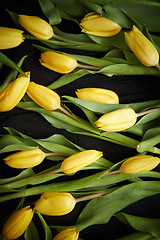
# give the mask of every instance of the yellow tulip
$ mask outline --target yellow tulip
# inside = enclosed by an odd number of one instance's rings
[[[58,216],[67,214],[72,211],[75,206],[76,202],[75,198],[69,193],[63,192],[46,192],[42,194],[40,199],[39,199],[35,202],[35,206],[34,209],[38,211],[40,213],[45,215],[54,216]]]
[[[27,91],[27,93],[30,98],[40,106],[45,109],[50,110],[54,110],[58,108],[59,108],[60,104],[60,98],[58,94],[52,90],[42,85],[34,83],[35,82],[30,82]]]
[[[84,150],[86,151],[79,152],[68,157],[63,161],[61,165],[61,169],[64,173],[68,174],[72,174],[75,173],[86,166],[90,164],[95,162],[96,161],[101,157],[102,157],[103,153],[99,151],[95,150]]]
[[[19,22],[24,29],[25,29],[34,36],[40,39],[46,40],[51,38],[53,35],[53,30],[51,26],[44,20],[36,16],[20,15],[19,16]]]
[[[157,50],[153,44],[148,40],[136,26],[133,26],[132,30],[129,33],[125,32],[124,34],[126,42],[131,50],[132,50],[138,59],[146,66],[155,66],[158,64],[159,60],[159,55]]]
[[[26,77],[21,74],[19,75],[17,79],[8,84],[5,89],[3,89],[0,93],[0,110],[1,112],[8,111],[14,108],[20,101],[23,97],[28,87],[30,79],[30,72],[28,72],[26,73],[27,77]]]
[[[65,240],[63,239],[68,240],[77,240],[79,235],[79,233],[75,231],[75,228],[71,228],[73,229],[66,229],[62,231],[58,234],[55,236],[53,240]]]
[[[5,163],[11,167],[14,168],[22,169],[25,168],[33,167],[39,164],[44,160],[45,156],[45,155],[38,147],[37,149],[31,150],[24,150],[14,153],[10,155],[5,158],[4,159]]]
[[[24,40],[23,34],[22,36],[23,31],[16,29],[4,27],[0,27],[0,49],[8,49],[16,47],[21,44]]]
[[[95,102],[102,103],[113,104],[117,104],[119,103],[119,99],[118,95],[114,92],[110,90],[98,88],[84,88],[82,89],[78,89],[76,92],[76,94],[79,99]]]
[[[47,51],[43,53],[42,52],[40,59],[40,63],[45,67],[53,71],[64,74],[72,72],[77,66],[77,60],[71,56],[62,53],[58,53],[53,51]]]
[[[160,163],[160,159],[157,157],[152,156],[148,155],[138,155],[140,156],[136,156],[128,158],[127,160],[123,162],[120,168],[120,172],[123,173],[135,173],[145,171],[149,171],[153,169]]]
[[[131,127],[136,123],[137,117],[136,113],[135,112],[132,108],[123,108],[125,109],[121,109],[115,110],[111,112],[105,114],[101,117],[95,122],[96,125],[100,130],[112,132],[117,131],[122,131],[127,129]]]
[[[9,240],[10,239],[15,239],[19,237],[24,233],[31,221],[33,217],[34,212],[33,209],[30,208],[30,206],[27,206],[17,211],[10,216],[6,222],[3,227],[2,233],[5,238]]]
[[[97,13],[92,12],[88,14],[82,19],[80,24],[82,27],[83,28],[82,31],[83,32],[87,34],[96,35],[94,36],[108,37],[113,36],[119,33],[122,27],[113,21],[101,16],[101,15]]]

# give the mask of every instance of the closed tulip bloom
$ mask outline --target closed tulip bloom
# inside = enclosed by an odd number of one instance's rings
[[[77,97],[80,99],[94,102],[110,104],[117,104],[119,103],[119,99],[118,95],[114,92],[110,90],[98,88],[84,88],[82,89],[78,89],[76,92]]]
[[[148,40],[136,26],[133,26],[132,30],[128,33],[125,32],[124,34],[126,42],[131,50],[132,50],[138,59],[146,66],[154,66],[158,64],[159,60],[159,55],[157,50],[153,44]]]
[[[37,149],[31,150],[24,150],[14,153],[10,155],[5,158],[4,159],[5,163],[9,166],[13,168],[21,169],[33,167],[39,164],[44,160],[45,156],[45,155],[38,147]]]
[[[23,97],[28,87],[30,79],[30,72],[28,72],[26,73],[27,77],[26,77],[21,74],[19,75],[17,79],[9,83],[0,93],[0,110],[1,112],[8,111],[14,108],[20,101]]]
[[[160,159],[157,157],[152,156],[148,155],[138,155],[140,156],[136,156],[128,158],[127,160],[123,162],[120,168],[120,172],[123,173],[135,173],[145,171],[149,171],[153,169],[160,163]]]
[[[137,117],[136,113],[135,112],[132,108],[125,108],[123,109],[119,109],[105,114],[101,117],[95,122],[96,125],[100,130],[112,132],[117,131],[122,131],[127,129],[131,127],[136,123]]]
[[[84,150],[86,151],[79,152],[70,156],[63,161],[61,165],[61,169],[64,173],[68,174],[72,174],[75,173],[86,166],[90,164],[95,162],[96,161],[101,157],[102,157],[103,153],[99,151],[95,150]]]
[[[77,66],[77,60],[71,56],[62,53],[58,53],[53,51],[47,51],[43,53],[42,52],[40,59],[40,63],[45,67],[51,70],[59,73],[66,74],[72,72]]]
[[[45,109],[50,110],[54,110],[58,108],[59,108],[60,104],[60,98],[58,94],[52,90],[42,85],[34,83],[35,82],[30,82],[27,91],[27,93],[30,98],[40,106]]]
[[[36,16],[19,15],[19,22],[24,29],[25,29],[34,36],[40,39],[46,40],[51,38],[53,35],[53,30],[51,26],[44,20]]]
[[[21,44],[24,40],[23,34],[22,36],[23,31],[16,29],[4,27],[0,27],[0,49],[8,49],[16,47]]]
[[[87,14],[81,21],[80,25],[83,27],[82,32],[86,33],[87,34],[96,35],[94,36],[108,37],[113,36],[120,32],[120,31],[122,27],[113,21],[101,16],[100,14],[92,12],[92,13]]]
[[[73,229],[66,229],[62,231],[58,234],[55,236],[53,240],[77,240],[79,235],[79,233],[75,231],[75,228],[71,228]]]
[[[15,239],[19,237],[24,233],[31,221],[33,217],[34,212],[33,209],[30,208],[30,206],[27,206],[17,211],[10,216],[6,222],[3,227],[2,233],[5,238],[9,240],[10,239]]]
[[[42,194],[40,199],[39,199],[35,202],[35,206],[34,209],[38,211],[40,213],[45,215],[54,216],[58,216],[67,214],[72,211],[75,206],[76,202],[75,198],[69,193],[63,192],[46,192]]]

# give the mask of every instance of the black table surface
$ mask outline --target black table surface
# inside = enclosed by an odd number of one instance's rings
[[[32,112],[23,110],[15,107],[13,110],[4,113],[0,113],[0,134],[5,133],[4,127],[11,127],[34,138],[45,138],[57,133],[61,134],[73,142],[87,149],[93,148],[98,150],[103,151],[104,157],[115,163],[127,157],[133,156],[136,152],[135,150],[97,139],[70,133],[65,130],[61,130],[53,127],[43,118],[39,114]],[[76,97],[75,93],[76,89],[87,87],[94,87],[110,89],[114,91],[119,95],[120,103],[128,103],[159,99],[159,78],[152,76],[117,76],[109,77],[99,74],[88,74],[73,82],[57,89],[56,92],[61,96],[66,95]],[[21,45],[15,48],[1,51],[16,62],[24,55],[28,55],[22,67],[24,71],[31,71],[31,80],[43,85],[47,86],[62,75],[49,70],[40,65],[39,60],[40,52],[36,48],[32,46],[32,41],[26,39]],[[6,8],[19,14],[34,15],[46,19],[41,10],[38,1],[34,0],[15,0],[13,1],[5,0],[0,10],[0,25],[6,27],[11,27],[16,28],[16,26],[6,11]],[[80,233],[80,237],[87,240],[92,239],[115,239],[131,232],[131,229],[126,227],[114,218],[112,218],[107,224],[91,226]],[[156,195],[139,201],[125,208],[123,211],[131,214],[148,217],[160,218],[160,196]],[[46,220],[52,225],[69,225],[74,223],[84,204],[77,204],[77,205],[73,212],[63,217],[46,217]],[[18,199],[16,200],[0,204],[1,220],[12,211],[18,202]],[[73,33],[80,31],[76,24],[64,21],[59,27],[64,31]],[[1,163],[0,174],[1,178],[14,175],[14,171],[5,165],[1,158]],[[101,57],[105,53],[99,52],[92,52],[72,50],[72,52],[89,55],[97,57]],[[2,82],[9,68],[4,69],[1,74],[0,81]],[[56,234],[54,230],[52,234]]]

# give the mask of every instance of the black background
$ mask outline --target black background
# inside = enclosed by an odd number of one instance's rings
[[[7,113],[0,113],[0,133],[5,133],[4,127],[12,127],[21,132],[35,138],[45,138],[57,133],[63,134],[66,137],[73,142],[87,149],[92,149],[92,148],[103,151],[104,157],[113,162],[117,162],[127,157],[133,156],[137,152],[132,149],[89,137],[72,134],[64,130],[60,130],[53,127],[44,119],[36,113],[35,113],[15,108]],[[144,101],[148,100],[159,99],[159,78],[152,76],[117,76],[109,77],[99,74],[93,75],[89,74],[65,86],[55,90],[60,96],[67,95],[75,97],[75,90],[86,87],[96,87],[109,89],[114,91],[119,95],[120,103],[127,103]],[[40,52],[32,46],[32,41],[26,39],[21,45],[15,48],[1,51],[16,62],[24,55],[28,55],[22,67],[23,71],[31,71],[31,81],[47,86],[62,75],[47,69],[40,65],[39,60]],[[19,14],[36,15],[46,20],[47,20],[40,8],[38,1],[34,0],[17,0],[11,1],[5,0],[0,10],[0,26],[17,28],[6,11],[6,8]],[[114,218],[112,218],[106,225],[97,225],[86,229],[80,233],[80,237],[86,240],[93,239],[115,239],[125,235],[132,231]],[[141,216],[160,218],[160,200],[159,195],[156,195],[137,202],[124,209],[125,212]],[[81,209],[83,208],[84,204],[77,204],[77,205],[73,212],[64,217],[45,217],[49,224],[54,225],[58,224],[61,225],[69,225],[74,223]],[[77,24],[68,21],[64,21],[58,26],[62,31],[74,33],[80,33],[80,30]],[[14,209],[14,205],[18,204],[18,200],[14,200],[6,203],[1,203],[0,208],[0,217],[1,219]],[[0,178],[13,176],[17,173],[3,163],[3,156],[1,156]],[[91,56],[100,57],[104,55],[103,53],[72,50],[71,52],[82,54],[86,54]],[[9,70],[6,66],[1,70],[0,83],[2,83],[4,78]],[[69,52],[66,48],[64,51]],[[53,235],[57,232],[53,231]],[[81,115],[80,111],[78,114]]]

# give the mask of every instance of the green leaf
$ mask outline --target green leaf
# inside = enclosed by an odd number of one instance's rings
[[[42,9],[42,10],[46,16],[49,20],[50,25],[55,25],[60,23],[61,21],[61,17],[58,10],[53,3],[49,0],[39,0],[39,3]]]
[[[155,237],[160,237],[160,227],[159,229],[160,223],[160,219],[150,218],[148,218],[137,216],[132,215],[124,213],[123,214],[131,226],[135,229],[142,232],[146,232],[151,234]]]
[[[6,10],[12,19],[15,24],[21,29],[22,29],[22,27],[19,23],[18,18],[19,20],[19,15],[16,13],[7,9]]]
[[[103,13],[103,16],[109,19],[110,19],[115,22],[121,26],[125,28],[132,28],[133,23],[132,22],[129,18],[126,17],[122,10],[112,6],[113,5],[107,4],[103,6],[103,8],[105,11],[105,13]]]
[[[85,69],[77,69],[72,72],[68,74],[66,74],[62,76],[48,86],[48,88],[52,89],[56,89],[60,87],[64,86],[76,80],[77,79],[79,79],[85,75],[90,73],[91,72]]]
[[[156,128],[152,128],[148,129],[144,135],[142,141],[138,144],[137,149],[138,153],[139,151],[140,153],[145,151],[151,148],[157,144],[160,143],[160,127],[154,127]]]
[[[14,177],[7,178],[1,179],[0,180],[0,184],[5,184],[10,183],[16,181],[22,180],[23,179],[28,178],[34,175],[35,175],[35,174],[31,168],[29,168],[22,171],[22,172]]]
[[[27,77],[23,70],[21,68],[20,69],[16,63],[15,63],[5,55],[1,52],[0,53],[0,62],[17,71],[22,74],[26,77]]]
[[[45,234],[45,240],[52,240],[52,233],[49,227],[44,219],[40,213],[36,212],[38,215],[43,227]]]
[[[9,74],[7,76],[2,83],[0,87],[0,91],[1,91],[13,80],[15,80],[16,76],[18,71],[16,70],[11,70]],[[19,60],[19,62],[17,64],[18,67],[22,67],[21,66],[26,58],[27,56],[28,55],[24,56]]]
[[[109,220],[113,215],[127,206],[133,203],[146,197],[148,197],[156,194],[160,192],[160,186],[159,181],[141,181],[143,182],[139,182],[133,183],[123,186],[109,194],[92,200],[88,203],[79,216],[75,226],[78,231],[79,231],[85,228],[94,224],[100,224],[107,223]],[[124,199],[124,195],[125,197],[125,202]]]
[[[24,238],[25,240],[29,240],[33,239],[36,240],[40,240],[40,239],[37,228],[36,227],[33,221],[31,221],[31,222],[27,228],[26,232],[25,230]]]
[[[134,239],[139,240],[151,240],[153,237],[151,234],[139,232],[135,232],[135,233],[130,234],[126,236],[116,239],[117,240],[136,240]]]

